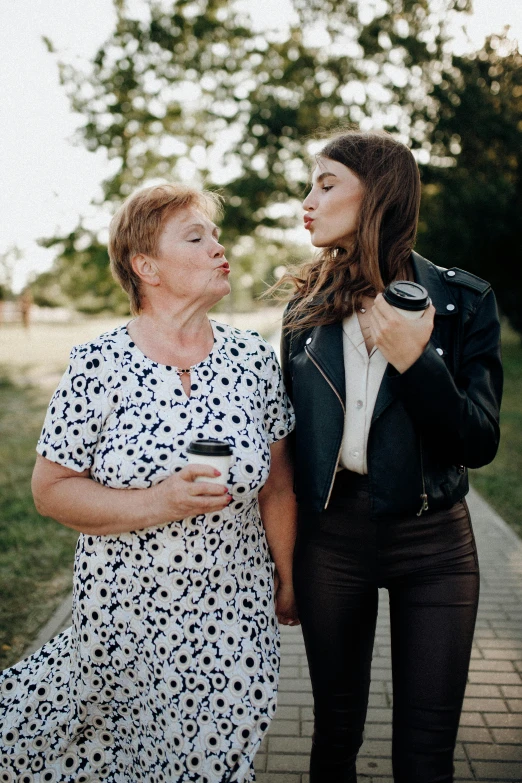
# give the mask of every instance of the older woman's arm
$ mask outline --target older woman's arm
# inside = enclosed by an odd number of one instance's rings
[[[116,489],[103,486],[90,478],[88,469],[79,473],[38,455],[33,474],[32,487],[36,508],[42,515],[49,516],[64,525],[89,535],[103,535],[118,534],[162,524],[203,513],[219,511],[228,505],[230,497],[225,486],[206,482],[193,482],[196,476],[216,476],[217,472],[211,466],[199,465],[190,465],[152,487],[144,489]]]
[[[276,610],[278,618],[283,624],[293,624],[297,622],[297,615],[292,580],[292,565],[297,523],[297,506],[293,488],[293,470],[287,436],[271,445],[271,465],[268,479],[259,495],[260,511],[267,538],[269,548],[276,567]]]

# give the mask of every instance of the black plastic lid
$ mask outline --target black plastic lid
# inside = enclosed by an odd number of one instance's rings
[[[191,441],[187,449],[187,453],[205,456],[231,456],[233,452],[230,446],[227,442],[213,439],[199,439]]]
[[[414,282],[401,280],[392,282],[383,292],[383,296],[388,303],[393,306],[402,309],[412,311],[418,311],[427,309],[431,301],[427,290],[420,284]]]

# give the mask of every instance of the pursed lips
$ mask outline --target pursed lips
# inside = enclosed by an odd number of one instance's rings
[[[307,215],[305,215],[304,218],[304,225],[305,229],[309,230],[311,225],[312,225],[314,218],[311,217]]]

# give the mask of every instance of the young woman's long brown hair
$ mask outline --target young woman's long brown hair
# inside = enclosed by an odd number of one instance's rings
[[[286,273],[274,288],[291,284],[294,292],[292,304],[285,320],[285,329],[297,329],[337,322],[350,315],[359,306],[364,295],[375,296],[393,279],[405,279],[408,275],[408,261],[415,242],[420,200],[420,180],[418,167],[410,149],[385,132],[363,132],[350,130],[337,135],[328,141],[316,157],[330,159],[343,164],[359,177],[364,187],[357,232],[349,249],[330,247],[323,249],[318,257],[304,265],[297,273]]]

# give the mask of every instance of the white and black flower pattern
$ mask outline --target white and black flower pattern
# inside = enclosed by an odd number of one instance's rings
[[[148,783],[254,781],[253,758],[275,712],[279,662],[279,637],[273,605],[272,565],[259,513],[258,494],[269,474],[271,443],[286,436],[293,428],[293,413],[284,391],[280,371],[271,347],[255,333],[241,331],[213,321],[214,345],[211,354],[191,371],[192,396],[186,397],[174,368],[152,362],[140,352],[123,326],[73,350],[68,369],[51,401],[37,449],[45,458],[80,472],[88,468],[93,479],[112,488],[147,488],[186,465],[186,449],[191,439],[217,437],[229,442],[236,457],[227,480],[233,500],[224,511],[115,536],[80,535],[75,560],[73,625],[33,655],[0,675],[0,783]]]

